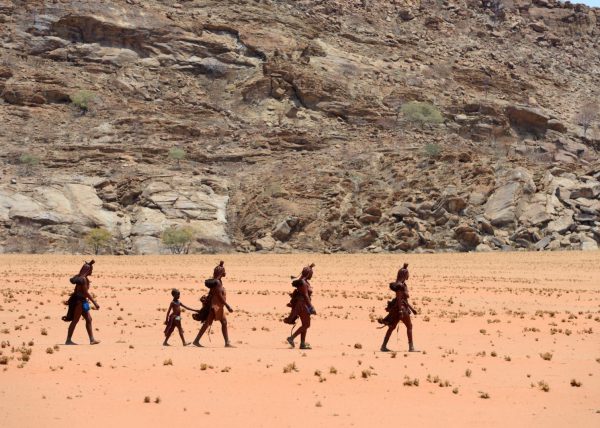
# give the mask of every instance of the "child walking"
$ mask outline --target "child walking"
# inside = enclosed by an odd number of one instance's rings
[[[173,299],[171,303],[167,312],[165,324],[166,326],[164,333],[165,335],[165,339],[162,346],[169,346],[168,341],[175,328],[177,328],[183,344],[186,347],[189,343],[185,341],[184,335],[181,323],[181,307],[191,311],[197,311],[184,305],[179,301],[180,293],[177,289],[173,289],[171,292]]]

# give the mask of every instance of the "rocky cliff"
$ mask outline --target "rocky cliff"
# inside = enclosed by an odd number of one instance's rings
[[[549,0],[482,1],[340,0],[132,0],[46,1],[0,0],[0,132],[2,168],[0,178],[0,251],[55,252],[86,251],[82,238],[93,228],[107,228],[113,237],[109,251],[118,254],[163,253],[160,235],[170,225],[187,225],[197,231],[192,251],[486,251],[502,249],[597,249],[600,241],[600,130],[593,116],[584,134],[580,112],[600,100],[600,9]],[[414,101],[441,111],[442,121],[417,123],[403,107]],[[186,155],[180,161],[169,155],[175,147]]]

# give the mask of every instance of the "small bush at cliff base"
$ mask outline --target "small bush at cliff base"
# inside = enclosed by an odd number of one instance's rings
[[[178,227],[172,226],[165,230],[162,235],[162,243],[170,250],[172,254],[188,254],[190,246],[193,241],[195,233],[191,227]]]
[[[94,254],[99,254],[101,248],[107,246],[112,236],[110,232],[104,229],[100,228],[96,228],[87,233],[85,240],[88,246],[93,250]]]

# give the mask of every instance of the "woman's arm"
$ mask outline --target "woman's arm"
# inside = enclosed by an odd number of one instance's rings
[[[229,312],[233,312],[233,310],[231,306],[227,303],[226,298],[226,293],[224,287],[220,287],[218,291],[219,295],[222,300],[223,304]]]
[[[191,311],[198,312],[199,310],[191,308],[187,306],[182,303],[180,305],[187,310]]]
[[[89,292],[87,288],[85,288],[84,291],[85,297],[91,301],[93,301],[92,302],[97,310],[101,308],[99,306],[97,303],[94,299]]]
[[[305,281],[303,284],[300,288],[301,288],[300,292],[301,290],[302,295],[308,304],[311,304],[311,299],[310,295],[308,291],[308,286]]]

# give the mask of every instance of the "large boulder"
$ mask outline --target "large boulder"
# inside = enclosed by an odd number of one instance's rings
[[[598,250],[598,244],[595,240],[591,238],[586,236],[581,239],[581,243],[580,246],[581,250],[586,251],[593,251]]]
[[[258,251],[270,251],[274,249],[276,245],[276,241],[271,235],[267,235],[262,238],[260,238],[254,241],[254,245]]]
[[[529,201],[523,201],[519,207],[519,222],[522,224],[540,227],[552,220],[556,211],[554,198],[555,196],[540,192],[533,195]]]
[[[370,229],[363,229],[354,231],[344,238],[341,245],[345,250],[350,252],[363,249],[369,246],[374,243],[378,236],[377,231]]]
[[[476,229],[466,225],[461,225],[454,230],[454,234],[455,238],[464,248],[468,250],[472,250],[476,248],[481,242],[481,238],[478,233]]]
[[[274,238],[280,241],[284,242],[288,240],[293,232],[295,227],[299,224],[299,219],[293,216],[289,216],[277,224],[271,234]]]
[[[160,239],[152,236],[137,236],[132,239],[133,245],[133,249],[136,254],[144,255],[157,254],[161,253],[162,248]]]
[[[525,194],[531,194],[535,192],[536,188],[535,184],[528,170],[521,168],[516,168],[509,173],[504,179],[502,184],[495,190],[486,203],[484,207],[484,215],[491,223],[494,226],[500,227],[515,223],[517,219],[517,204]]]
[[[526,106],[514,105],[506,107],[506,113],[511,125],[528,132],[536,134],[544,134],[548,128],[548,122],[550,118],[545,113],[538,109]]]
[[[574,211],[567,209],[565,209],[562,215],[549,223],[546,229],[547,233],[556,233],[563,234],[568,231],[574,229],[576,225],[573,217]]]

